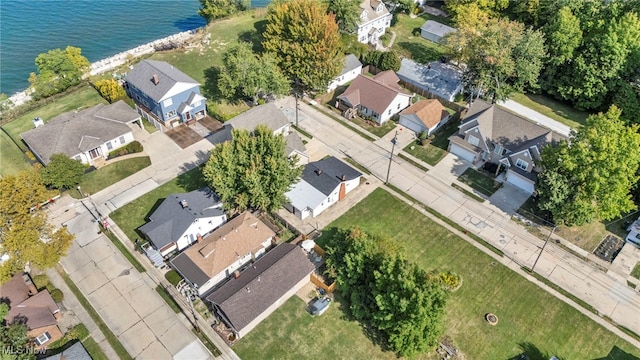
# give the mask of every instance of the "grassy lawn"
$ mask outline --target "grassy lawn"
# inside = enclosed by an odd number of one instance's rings
[[[399,54],[412,59],[420,63],[425,63],[439,59],[445,52],[444,47],[421,37],[420,32],[420,27],[428,20],[434,20],[445,24],[450,23],[449,19],[439,17],[428,14],[424,14],[419,17],[412,19],[409,15],[403,14],[397,14],[397,20],[390,30],[396,31],[396,38],[392,46]]]
[[[440,148],[434,146],[430,144],[422,145],[416,142],[412,142],[403,149],[403,150],[417,158],[433,166],[434,166],[445,156],[447,152]]]
[[[633,269],[631,273],[631,276],[635,277],[636,279],[640,279],[640,263],[637,263]]]
[[[193,49],[153,53],[150,58],[156,60],[167,61],[202,84],[202,91],[208,99],[207,103],[208,109],[212,116],[218,117],[222,120],[227,120],[247,110],[248,106],[242,102],[235,104],[230,103],[224,100],[216,100],[216,83],[210,79],[216,79],[217,73],[211,68],[222,66],[222,55],[230,45],[241,40],[250,41],[254,44],[254,49],[258,49],[261,39],[259,35],[266,23],[266,10],[259,9],[246,12],[233,17],[215,22],[208,26],[206,30],[210,37],[209,45],[198,42],[199,46]]]
[[[84,175],[79,185],[84,193],[94,194],[99,191],[147,167],[151,165],[150,159],[147,155],[143,157],[138,157],[122,160],[108,165]],[[80,194],[75,191],[70,191],[70,195],[77,198]]]
[[[64,337],[49,345],[47,350],[52,350],[50,354],[54,354],[63,349],[67,344],[76,340],[80,341],[90,355],[93,360],[108,360],[108,357],[104,353],[97,343],[90,335],[85,325],[81,323],[72,328],[65,333]]]
[[[564,226],[557,226],[556,232],[558,235],[585,250],[591,252],[593,252],[606,235],[609,233],[601,222],[593,222],[593,223],[580,226],[574,226],[570,227]]]
[[[147,216],[154,210],[167,195],[173,193],[188,192],[206,186],[202,178],[200,168],[196,168],[183,174],[126,205],[118,209],[110,214],[110,218],[118,224],[119,226],[132,241],[140,237],[136,231],[137,228],[146,223]]]
[[[1,127],[8,133],[0,132],[0,174],[4,176],[17,173],[19,171],[28,169],[30,165],[22,152],[27,149],[21,140],[20,134],[32,129],[33,125],[32,120],[36,117],[41,117],[47,122],[52,118],[60,114],[80,107],[85,108],[93,106],[99,103],[107,103],[89,84],[83,84],[51,102],[35,109],[27,112]],[[17,142],[14,143],[11,138]]]
[[[536,111],[542,114],[558,121],[574,129],[579,128],[584,125],[589,114],[585,112],[575,109],[567,104],[554,99],[548,96],[533,94],[518,94],[511,95],[511,99]]]
[[[451,295],[446,312],[445,335],[450,336],[466,359],[510,359],[522,353],[522,346],[532,346],[543,353],[555,355],[567,359],[588,359],[605,358],[615,346],[638,357],[640,351],[572,308],[479,251],[474,247],[383,190],[378,189],[332,224],[318,241],[321,245],[336,228],[344,228],[356,225],[375,233],[384,233],[404,244],[409,258],[427,270],[436,268],[461,274],[463,281],[462,287]],[[294,297],[236,345],[235,350],[243,359],[260,358],[344,358],[346,353],[352,359],[393,359],[396,355],[379,350],[364,334],[362,327],[350,320],[340,301],[319,318],[312,318],[304,312],[304,303]],[[499,325],[492,327],[485,323],[484,316],[488,312],[494,312],[499,318]],[[426,359],[437,359],[435,353],[420,357]],[[624,359],[630,356],[618,355],[610,359]],[[530,352],[529,359],[538,359]]]
[[[396,128],[396,123],[390,120],[386,122],[382,125],[373,125],[369,122],[359,117],[353,117],[350,121],[371,133],[379,137],[382,137]]]
[[[137,259],[125,245],[115,235],[115,234],[101,226],[100,228],[113,244],[130,263],[138,272],[143,273],[147,271],[147,270]]]
[[[495,181],[492,177],[471,168],[469,168],[457,179],[460,181],[470,186],[474,189],[483,194],[487,196],[490,196],[501,187],[501,184]]]

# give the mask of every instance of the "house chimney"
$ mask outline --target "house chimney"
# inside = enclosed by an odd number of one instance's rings
[[[188,204],[186,200],[184,199],[180,201],[180,203],[183,209],[187,208],[188,206]]]
[[[236,270],[234,273],[234,278],[236,278],[236,279],[240,277],[240,271]]]
[[[343,174],[341,177],[341,181],[346,181],[346,176]]]
[[[321,175],[322,174],[322,170],[318,169],[316,169],[315,172],[317,175]]]
[[[198,243],[201,242],[203,238],[201,234],[198,234],[197,237],[197,241]]]
[[[154,74],[153,77],[153,81],[154,85],[158,85],[159,83],[159,78],[157,74]]]

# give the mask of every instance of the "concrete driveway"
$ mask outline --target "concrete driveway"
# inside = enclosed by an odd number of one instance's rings
[[[490,203],[499,209],[510,215],[514,215],[517,211],[527,200],[532,195],[526,192],[512,184],[507,182],[504,182],[502,187],[493,194],[489,199]]]

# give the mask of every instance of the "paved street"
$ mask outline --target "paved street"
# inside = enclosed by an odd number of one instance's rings
[[[395,155],[391,167],[389,182],[409,195],[451,219],[503,251],[507,256],[520,266],[532,267],[544,242],[513,221],[508,213],[500,209],[489,201],[479,203],[451,187],[451,182],[456,182],[457,175],[466,165],[455,158],[453,164],[444,162],[442,166],[431,167],[427,164],[422,164],[431,170],[425,173]],[[640,334],[640,294],[627,286],[625,281],[618,276],[606,273],[550,242],[547,246],[535,268],[536,272],[546,277],[572,294],[593,306],[601,314]],[[392,144],[388,141],[370,142],[329,118],[315,108],[301,102],[300,107],[304,120],[299,123],[301,127],[342,157],[348,156],[364,166],[380,179],[386,178]],[[640,347],[640,343],[612,326],[601,318],[597,320],[628,341]],[[286,98],[278,102],[280,106],[293,108],[293,99]],[[399,152],[402,146],[397,146],[395,152]]]

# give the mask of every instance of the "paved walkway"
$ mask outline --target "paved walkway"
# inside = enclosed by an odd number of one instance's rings
[[[537,123],[537,124],[545,127],[568,137],[572,128],[559,122],[536,111],[516,102],[512,100],[508,100],[503,102],[499,102],[498,105],[514,112]]]
[[[480,203],[468,197],[450,186],[457,166],[465,166],[464,162],[458,161],[447,169],[421,164],[432,171],[426,173],[394,155],[389,181],[393,185],[484,239],[504,252],[507,257],[502,260],[506,263],[513,262],[519,266],[532,267],[542,248],[544,241],[531,234],[512,220],[510,215],[487,201]],[[603,272],[597,267],[585,262],[554,243],[549,241],[534,270],[570,293],[591,305],[601,314],[640,334],[640,294],[627,286],[626,281],[613,274]],[[328,147],[353,159],[364,166],[380,179],[386,178],[392,144],[385,140],[372,143],[327,117],[324,112],[301,101],[300,108],[306,119],[299,125]],[[599,317],[594,317],[598,322],[634,345],[640,347],[640,343]],[[280,100],[281,106],[291,106],[292,98]],[[400,151],[401,146],[397,146],[396,152]]]

